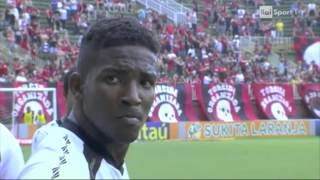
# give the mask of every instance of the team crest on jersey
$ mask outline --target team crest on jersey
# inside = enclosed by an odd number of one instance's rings
[[[306,94],[305,95],[305,101],[306,103],[313,112],[317,117],[320,117],[320,94],[319,90],[318,92],[312,91],[314,92],[309,92]]]
[[[227,84],[216,84],[218,85],[213,85],[208,91],[209,96],[210,94],[210,100],[208,104],[207,109],[208,113],[212,114],[212,115],[220,120],[227,122],[232,122],[235,118],[234,119],[234,114],[239,112],[240,110],[237,99],[235,97],[235,92],[236,90],[234,86]]]
[[[27,112],[27,109],[30,109],[33,113],[35,115],[40,111],[49,117],[52,117],[54,109],[53,108],[53,104],[51,100],[49,99],[48,92],[38,91],[16,91],[14,95],[14,101],[13,116],[16,117],[20,117],[24,114],[23,113]],[[28,83],[30,84],[24,84],[17,87],[17,88],[21,87],[22,88],[44,88],[46,87],[40,84]]]
[[[288,120],[287,112],[292,112],[292,107],[286,99],[285,97],[286,93],[286,91],[283,87],[279,86],[273,85],[271,86],[265,86],[267,87],[260,89],[260,93],[263,97],[261,102],[261,106],[264,110],[268,110],[269,108],[269,111],[276,120]]]
[[[179,121],[181,116],[182,112],[180,105],[177,100],[178,93],[177,89],[171,86],[167,85],[157,85],[155,88],[155,97],[151,108],[148,116],[156,120],[160,120],[162,122],[170,123],[177,122]]]

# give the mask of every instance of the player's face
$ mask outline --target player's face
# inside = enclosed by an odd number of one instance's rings
[[[103,134],[117,142],[124,143],[128,143],[134,141],[137,137],[140,129],[143,125],[146,119],[154,98],[154,90],[156,78],[156,69],[155,65],[156,57],[154,53],[144,47],[130,46],[122,46],[103,49],[97,52],[96,60],[97,64],[89,72],[85,82],[83,93],[83,109],[85,114]]]

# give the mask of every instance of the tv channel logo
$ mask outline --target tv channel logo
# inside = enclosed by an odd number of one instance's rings
[[[264,6],[260,6],[259,8],[259,12],[260,18],[265,19],[270,19],[274,17],[274,16],[277,17],[284,16],[288,16],[292,15],[292,12],[289,10],[283,9],[273,8],[273,6],[270,6],[266,5]]]
[[[259,8],[259,12],[260,18],[266,19],[271,18],[273,18],[273,7],[271,6],[260,6]]]

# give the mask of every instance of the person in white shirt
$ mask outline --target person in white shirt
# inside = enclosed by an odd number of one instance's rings
[[[316,10],[317,5],[314,3],[308,3],[307,7],[308,9],[308,15],[311,16],[315,16]]]
[[[24,70],[20,70],[18,73],[18,74],[15,79],[15,81],[20,82],[26,82],[29,80],[25,77],[25,73]]]
[[[205,74],[204,78],[203,79],[203,84],[208,85],[210,84],[212,80],[212,76],[210,71],[207,71]]]
[[[23,155],[20,146],[17,141],[16,139],[10,131],[4,125],[0,123],[0,179],[16,179],[21,170],[22,170],[24,163]]]
[[[243,9],[242,7],[238,9],[237,12],[238,17],[241,19],[243,18],[246,12],[245,9]]]
[[[62,26],[62,30],[65,30],[66,28],[66,23],[68,19],[67,10],[65,6],[63,6],[63,7],[59,9],[60,17],[60,21]]]
[[[160,46],[159,41],[153,33],[140,25],[137,19],[129,17],[121,18],[105,18],[97,21],[84,36],[80,46],[80,51],[76,71],[71,76],[69,82],[70,90],[73,96],[73,105],[69,117],[64,119],[61,127],[50,127],[47,134],[38,145],[36,153],[32,155],[19,176],[22,179],[93,179],[128,179],[129,175],[124,161],[130,144],[136,140],[140,131],[148,116],[155,94],[155,85],[158,73],[156,61]]]

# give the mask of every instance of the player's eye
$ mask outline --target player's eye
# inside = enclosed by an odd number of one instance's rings
[[[113,75],[107,75],[104,79],[107,84],[114,85],[119,83],[120,81],[121,80],[117,77]]]
[[[155,84],[154,81],[148,80],[141,80],[140,84],[142,84],[140,85],[146,89],[150,89],[153,88]]]

